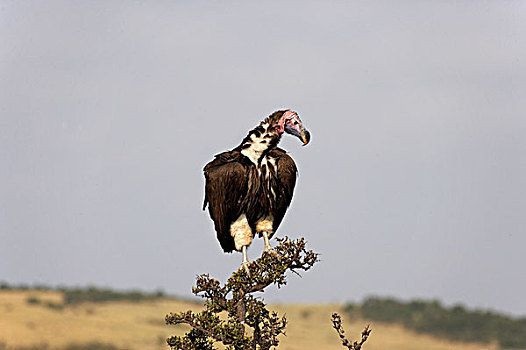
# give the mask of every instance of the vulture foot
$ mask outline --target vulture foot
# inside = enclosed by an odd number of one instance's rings
[[[281,258],[281,256],[277,251],[273,249],[269,246],[267,248],[266,246],[264,250],[263,251],[262,256],[266,253],[271,255],[277,258]]]
[[[279,253],[273,249],[272,249],[269,241],[268,234],[266,231],[264,231],[262,232],[265,244],[265,247],[262,254],[263,256],[266,252],[267,253],[277,258],[279,258],[281,257]]]
[[[251,262],[243,262],[241,265],[240,269],[244,269],[246,273],[250,278],[251,276],[249,266]]]
[[[247,254],[247,246],[244,246],[242,247],[243,261],[240,268],[240,269],[243,268],[249,277],[251,276],[250,273],[249,266],[251,262],[248,261]]]

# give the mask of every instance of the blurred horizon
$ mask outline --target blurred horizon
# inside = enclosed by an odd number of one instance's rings
[[[81,301],[97,303],[100,302],[109,302],[121,300],[134,302],[147,301],[151,298],[167,298],[190,302],[195,302],[199,304],[204,299],[193,294],[184,296],[170,293],[161,288],[150,289],[146,288],[114,288],[108,285],[98,285],[94,284],[78,285],[59,285],[33,284],[29,283],[11,284],[6,281],[0,281],[0,292],[5,291],[35,291],[80,292],[78,301],[69,302],[65,300],[64,304],[74,304]],[[365,295],[359,300],[348,300],[336,303],[297,303],[293,301],[285,302],[275,302],[271,304],[284,305],[326,305],[337,304],[345,307],[362,305],[367,301],[374,300],[378,300],[382,302],[389,301],[394,301],[400,303],[438,303],[439,306],[450,309],[453,308],[461,308],[469,312],[489,312],[518,320],[525,319],[526,315],[516,315],[500,310],[489,308],[480,308],[474,307],[461,303],[445,303],[441,300],[437,298],[432,299],[426,298],[412,298],[406,299],[391,295],[381,295],[372,294]],[[96,298],[90,298],[89,291],[93,291],[100,300]],[[109,297],[104,294],[106,291]]]

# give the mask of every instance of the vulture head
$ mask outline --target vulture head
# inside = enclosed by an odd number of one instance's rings
[[[297,137],[302,141],[304,146],[307,145],[310,140],[310,135],[309,131],[305,129],[300,118],[296,112],[290,110],[280,111],[276,117],[278,117],[277,122],[275,125],[276,131],[280,136],[284,132],[293,135]]]

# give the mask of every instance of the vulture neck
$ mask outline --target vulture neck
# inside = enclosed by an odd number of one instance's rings
[[[281,135],[275,129],[274,124],[273,126],[268,117],[255,128],[249,132],[249,133],[242,142],[240,146],[242,154],[247,157],[257,166],[259,165],[264,155],[269,151],[275,148],[281,139]]]

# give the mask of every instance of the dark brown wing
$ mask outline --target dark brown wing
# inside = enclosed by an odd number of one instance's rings
[[[273,227],[275,232],[278,228],[292,199],[297,176],[297,168],[293,159],[283,150],[278,148],[271,151],[269,154],[277,160],[277,167],[278,187],[279,187],[274,215]]]
[[[208,206],[210,215],[214,222],[218,240],[225,252],[232,252],[235,248],[234,241],[230,233],[230,226],[241,214],[242,204],[246,196],[247,188],[247,173],[245,167],[240,163],[241,154],[236,151],[222,153],[216,156],[214,160],[207,164],[204,168],[204,173],[206,181],[205,188],[205,196],[203,210]]]

